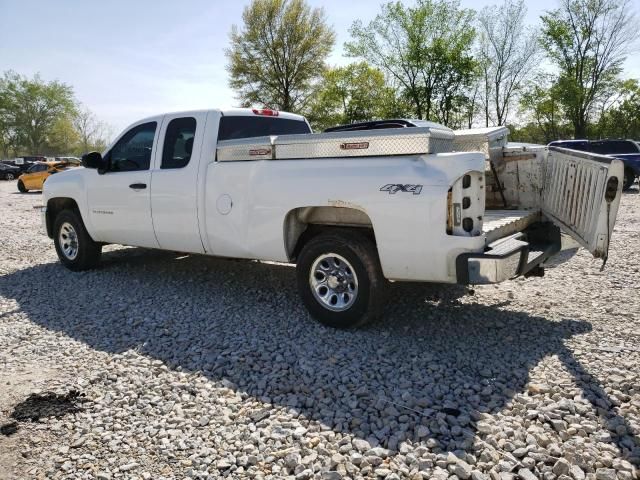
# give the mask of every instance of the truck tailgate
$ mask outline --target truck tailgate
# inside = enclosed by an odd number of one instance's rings
[[[499,239],[523,230],[531,224],[540,220],[540,214],[538,210],[486,210],[483,223],[483,233],[486,237],[486,243],[489,244]]]
[[[611,235],[615,221],[621,197],[624,167],[621,161],[609,157],[550,146],[544,167],[544,185],[542,193],[542,211],[545,216],[559,226],[596,257],[606,259]]]

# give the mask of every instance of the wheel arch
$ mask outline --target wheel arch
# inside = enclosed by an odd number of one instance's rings
[[[56,197],[48,200],[46,207],[46,231],[49,238],[53,238],[53,228],[56,216],[63,210],[73,210],[79,215],[81,220],[84,222],[82,215],[77,202],[73,198],[67,197]]]
[[[306,206],[290,210],[285,217],[283,228],[284,240],[286,255],[290,261],[295,261],[305,244],[316,236],[329,230],[357,230],[366,234],[376,243],[373,223],[367,213],[357,208],[332,206]]]

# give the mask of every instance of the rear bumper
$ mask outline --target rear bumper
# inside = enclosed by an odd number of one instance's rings
[[[546,261],[561,250],[560,230],[551,224],[536,224],[525,231],[497,240],[489,245],[484,253],[467,253],[459,255],[456,260],[456,275],[458,284],[490,284],[499,283],[528,273],[540,266]]]

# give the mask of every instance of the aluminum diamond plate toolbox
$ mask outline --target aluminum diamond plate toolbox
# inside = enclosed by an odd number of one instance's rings
[[[273,142],[276,137],[264,136],[262,137],[256,137],[241,139],[219,141],[217,145],[217,161],[243,161],[267,159],[272,159],[274,152]]]
[[[405,155],[416,155],[448,152],[452,151],[454,134],[447,128],[412,127],[405,128],[322,133],[249,138],[245,139],[219,141],[217,147],[217,161],[244,161],[266,159],[277,160],[296,159]]]
[[[315,134],[278,136],[275,141],[277,159],[322,158],[377,156],[402,155],[414,155],[447,152],[451,151],[453,146],[453,132],[449,130],[426,127],[405,128],[340,132],[332,132]]]
[[[502,160],[502,149],[506,145],[509,131],[507,127],[493,127],[457,130],[454,132],[455,136],[453,143],[453,147],[455,151],[478,151],[484,153],[487,158],[492,160],[496,164],[500,164]]]

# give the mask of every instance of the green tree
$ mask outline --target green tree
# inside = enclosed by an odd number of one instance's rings
[[[560,0],[560,7],[542,16],[542,45],[551,60],[559,70],[557,87],[560,98],[573,127],[575,139],[586,137],[588,123],[598,102],[613,83],[617,81],[626,54],[631,44],[638,36],[637,24],[631,12],[631,6],[629,0]]]
[[[323,78],[309,106],[307,117],[314,128],[320,130],[331,126],[398,116],[400,100],[395,98],[394,90],[386,84],[384,73],[370,66],[365,61],[348,65],[344,67],[332,68],[325,71]]]
[[[241,29],[234,25],[230,36],[231,46],[225,51],[229,61],[230,85],[235,90],[243,106],[260,105],[290,111],[300,111],[305,107],[312,92],[314,83],[319,79],[325,67],[325,61],[334,46],[335,34],[327,23],[323,9],[311,9],[304,0],[254,0],[243,11],[243,25]]]
[[[74,126],[71,116],[61,116],[53,125],[49,133],[47,144],[42,149],[41,153],[51,155],[67,155],[77,153],[80,142],[80,136]]]
[[[27,149],[29,153],[41,153],[48,141],[54,126],[61,117],[72,115],[75,110],[75,102],[72,87],[57,81],[45,82],[37,75],[30,79],[9,70],[0,81],[0,125],[3,130],[2,137],[11,139],[15,151],[17,144]]]
[[[460,8],[458,0],[418,0],[415,6],[405,6],[400,1],[384,4],[381,12],[366,26],[357,20],[350,29],[352,40],[345,45],[347,54],[352,57],[362,58],[385,73],[400,89],[403,96],[411,102],[413,113],[418,118],[427,118],[448,124],[464,110],[465,92],[473,82],[477,64],[470,52],[475,35],[473,24],[474,14],[472,10]]]
[[[554,82],[555,78],[550,75],[538,74],[532,81],[528,83],[520,99],[521,112],[527,121],[526,125],[521,129],[512,132],[511,139],[515,141],[520,141],[545,144],[558,139],[570,137],[570,129],[566,119],[566,113],[561,98],[561,91],[558,85]]]
[[[78,144],[76,150],[77,153],[82,154],[91,151],[100,151],[105,148],[111,129],[107,124],[99,120],[92,111],[85,107],[79,107],[72,119],[73,127],[78,136]]]
[[[509,114],[527,78],[532,72],[539,48],[537,34],[525,25],[526,8],[524,0],[505,0],[500,6],[495,5],[486,7],[480,12],[478,20],[479,28],[480,60],[483,72],[485,125],[489,126],[491,116],[497,125],[506,125]]]
[[[640,82],[636,79],[630,79],[620,83],[617,93],[603,113],[595,126],[591,137],[602,138],[621,138],[640,139]]]

